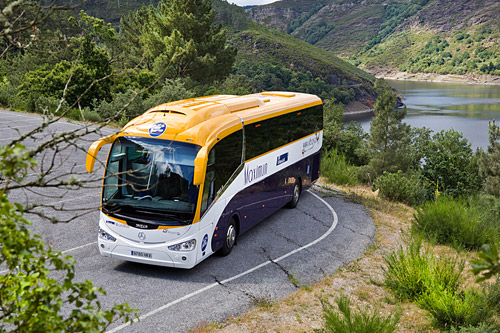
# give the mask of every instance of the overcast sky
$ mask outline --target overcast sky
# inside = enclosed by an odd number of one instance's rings
[[[277,1],[278,0],[228,0],[228,2],[236,4],[240,6],[255,5],[261,5],[266,4]]]

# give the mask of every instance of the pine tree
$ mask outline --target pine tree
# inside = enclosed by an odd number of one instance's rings
[[[156,8],[152,6],[145,7],[126,17],[122,20],[124,37],[130,36],[129,41],[137,40],[147,63],[151,64],[156,73],[165,75],[170,78],[191,78],[199,82],[208,82],[218,79],[222,79],[230,73],[236,52],[233,48],[226,45],[226,31],[219,25],[213,25],[214,14],[210,0],[161,0]],[[134,31],[139,31],[139,36],[134,36]],[[133,52],[137,52],[137,48],[132,48]]]
[[[493,121],[489,123],[489,145],[486,152],[481,152],[479,156],[479,162],[478,160],[480,174],[485,180],[483,188],[487,193],[500,198],[500,127]]]
[[[402,121],[406,114],[406,108],[400,109],[396,109],[396,97],[389,88],[380,94],[375,104],[374,111],[375,115],[371,122],[370,133],[368,143],[369,155],[371,156],[369,164],[371,170],[376,176],[381,175],[384,171],[395,172],[399,170],[406,171],[413,165],[411,154],[408,154],[408,148],[411,143],[411,127]]]

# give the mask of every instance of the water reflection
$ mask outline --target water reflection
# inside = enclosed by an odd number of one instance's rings
[[[452,128],[463,133],[474,148],[479,147],[486,148],[488,144],[488,121],[493,119],[500,123],[500,86],[453,83],[442,83],[388,80],[389,84],[398,90],[403,94],[408,113],[405,121],[412,126],[419,127],[427,127],[436,132]],[[365,131],[369,131],[369,119],[361,123]]]

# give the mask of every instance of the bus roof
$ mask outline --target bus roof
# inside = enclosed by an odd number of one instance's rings
[[[248,124],[309,107],[322,104],[321,99],[314,95],[302,93],[284,92],[265,92],[243,96],[227,95],[216,95],[182,100],[166,103],[153,107],[140,116],[129,122],[120,132],[118,136],[139,136],[188,142],[204,146],[217,139],[221,139],[235,131],[242,128],[242,123]]]

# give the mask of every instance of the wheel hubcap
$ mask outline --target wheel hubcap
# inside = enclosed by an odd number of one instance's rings
[[[232,248],[234,244],[236,235],[235,229],[234,225],[231,224],[228,229],[226,237],[226,247],[228,248]]]
[[[299,186],[296,184],[294,187],[294,192],[293,194],[294,198],[294,202],[297,202],[299,198]]]

